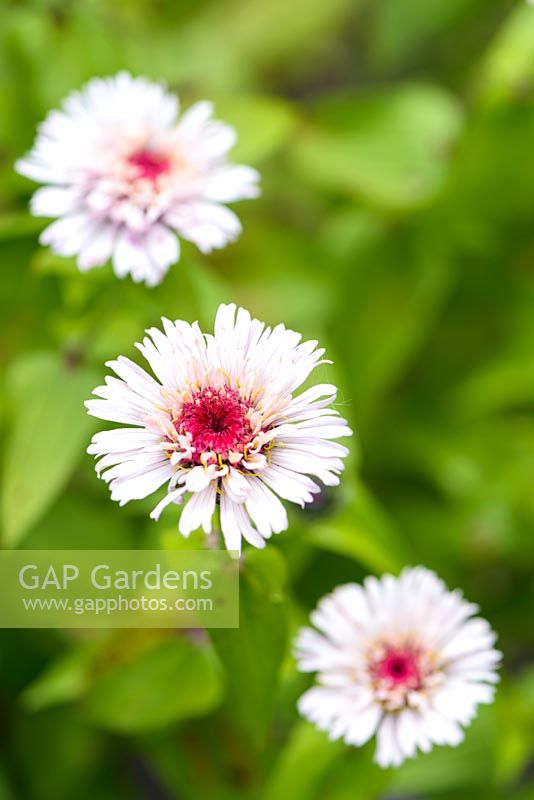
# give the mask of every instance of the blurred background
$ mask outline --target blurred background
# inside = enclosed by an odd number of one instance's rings
[[[263,552],[247,551],[243,568],[240,630],[209,633],[150,631],[81,632],[4,630],[0,634],[0,800],[286,800],[533,799],[534,785],[534,11],[524,0],[123,0],[0,2],[0,320],[3,548],[153,548],[183,546],[171,510],[156,524],[148,519],[153,500],[117,507],[84,451],[96,424],[81,405],[105,374],[104,361],[120,353],[135,357],[133,343],[162,316],[200,321],[209,330],[218,303],[233,299],[270,324],[282,321],[325,345],[335,364],[313,377],[340,385],[339,407],[357,432],[341,489],[323,495]],[[13,173],[12,164],[33,142],[36,124],[69,92],[92,77],[124,69],[167,82],[186,105],[200,98],[213,99],[218,116],[238,128],[234,160],[256,166],[262,172],[263,198],[234,206],[245,225],[239,242],[207,258],[185,242],[182,259],[156,290],[115,279],[109,266],[82,276],[73,263],[38,247],[37,237],[45,222],[30,218],[26,207],[34,185]],[[461,586],[498,631],[506,662],[496,705],[482,710],[459,749],[439,748],[394,772],[372,765],[373,746],[357,750],[332,743],[297,718],[295,702],[310,680],[294,671],[290,640],[320,596],[340,583],[418,563],[434,568],[452,587]]]

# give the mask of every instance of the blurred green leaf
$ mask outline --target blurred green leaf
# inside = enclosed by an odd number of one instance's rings
[[[228,303],[233,301],[232,290],[225,277],[208,263],[197,257],[193,257],[187,264],[182,267],[182,276],[184,281],[190,285],[192,293],[192,305],[194,304],[196,314],[201,325],[207,328],[212,327],[217,310],[221,303]]]
[[[317,105],[312,121],[295,143],[291,155],[298,172],[324,189],[338,193],[361,196],[370,202],[387,208],[400,210],[419,205],[435,193],[443,180],[451,149],[462,129],[462,112],[454,97],[436,86],[408,85],[394,89],[330,96],[328,100]]]
[[[101,649],[101,641],[88,641],[74,646],[50,665],[23,693],[20,700],[24,708],[33,712],[40,711],[51,706],[74,701],[80,699],[87,691],[91,682],[91,676],[96,658]]]
[[[18,545],[29,528],[36,522],[57,496],[70,476],[80,457],[94,424],[85,412],[83,402],[96,384],[95,377],[85,368],[62,363],[60,357],[47,353],[33,353],[22,358],[13,365],[7,377],[7,383],[12,403],[13,424],[6,451],[2,492],[2,515],[4,530],[3,546],[14,547]]]
[[[508,681],[500,687],[496,707],[497,722],[499,727],[499,745],[496,749],[496,770],[499,783],[506,787],[513,787],[528,768],[534,749],[534,668],[528,667],[516,676],[514,682]]]
[[[33,237],[40,233],[43,228],[43,223],[42,219],[32,217],[26,212],[15,212],[17,213],[5,214],[0,218],[0,241],[26,237]]]
[[[144,19],[130,28],[124,42],[126,59],[136,71],[162,75],[166,78],[208,85],[218,90],[250,87],[266,71],[292,66],[295,61],[308,65],[311,56],[322,49],[325,36],[339,28],[350,13],[354,13],[355,0],[333,0],[329,3],[306,0],[295,0],[290,6],[283,0],[272,0],[268,5],[259,0],[219,0],[215,2],[201,4],[197,14],[175,27],[154,25],[151,38],[152,48],[147,52]]]
[[[470,17],[475,20],[488,5],[488,0],[414,0],[377,0],[372,3],[371,14],[370,48],[373,65],[377,70],[404,66],[416,62],[423,52],[432,48],[432,52],[448,43],[447,33],[453,39],[462,17]]]
[[[301,721],[294,728],[289,739],[275,764],[264,794],[261,800],[277,800],[288,797],[292,800],[311,800],[318,796],[318,788],[324,776],[341,758],[345,750],[345,745],[340,741],[331,742],[325,734],[306,722]]]
[[[123,516],[110,513],[109,497],[106,490],[102,492],[102,505],[97,504],[94,497],[88,498],[84,491],[72,491],[62,496],[44,516],[28,533],[21,544],[22,549],[64,549],[126,549],[133,544],[133,538]],[[92,462],[88,456],[88,468],[92,469]],[[94,473],[90,472],[92,481]],[[95,483],[95,489],[99,486]]]
[[[374,572],[390,571],[396,573],[407,563],[412,560],[410,546],[402,541],[401,534],[367,489],[360,483],[356,483],[348,488],[351,498],[346,500],[342,510],[331,517],[307,526],[302,535],[305,541],[315,546],[355,560]]]
[[[244,96],[240,95],[224,96],[217,98],[216,115],[234,126],[237,133],[237,143],[231,154],[233,162],[256,165],[264,161],[284,145],[295,130],[298,123],[297,113],[289,103],[276,98],[257,95]]]
[[[400,429],[388,431],[393,453],[388,460],[390,467],[407,474],[411,473],[432,484],[437,491],[450,497],[468,499],[473,507],[478,502],[497,507],[500,503],[522,509],[531,515],[534,511],[530,478],[534,465],[533,449],[534,437],[534,424],[530,418],[517,416],[513,419],[484,419],[475,422],[454,424],[441,420],[424,419],[408,422]]]
[[[273,696],[276,690],[281,662],[285,652],[287,619],[283,591],[285,576],[285,565],[278,551],[272,545],[264,551],[247,550],[244,556],[240,585],[240,624],[237,630],[215,630],[211,632],[216,648],[225,667],[227,676],[227,712],[257,749],[263,744],[273,712]]]
[[[18,767],[17,798],[28,797],[40,800],[67,800],[75,795],[82,800],[90,800],[91,796],[107,800],[106,795],[98,791],[97,776],[107,760],[105,749],[95,733],[79,717],[73,707],[60,707],[46,710],[38,714],[23,714],[17,718],[13,735],[15,747],[12,753],[12,761]],[[117,800],[122,800],[123,795],[116,792]]]
[[[391,797],[388,790],[391,779],[391,772],[381,768],[370,759],[376,743],[372,742],[362,748],[346,747],[343,756],[324,777],[319,795],[322,800],[380,800],[386,797]]]
[[[121,733],[139,733],[161,728],[178,721],[207,714],[217,706],[222,697],[222,676],[220,666],[213,651],[205,641],[197,643],[189,640],[181,634],[156,644],[130,660],[106,671],[92,686],[84,703],[84,710],[88,719],[100,726]]]
[[[9,785],[5,772],[4,768],[0,764],[0,800],[15,800],[15,795]]]
[[[519,353],[512,352],[496,356],[488,363],[481,364],[478,369],[450,392],[447,399],[451,404],[454,415],[458,418],[468,420],[510,408],[520,407],[534,402],[534,375],[529,362],[532,356],[530,351]]]
[[[55,275],[67,277],[77,276],[77,266],[75,257],[63,257],[56,254],[49,248],[38,248],[35,253],[31,261],[31,267],[38,275],[42,276]],[[102,270],[98,269],[92,271],[91,275],[83,276],[93,282],[96,280],[103,280],[105,276]]]
[[[447,242],[442,235],[439,227],[441,220],[434,221],[433,213],[418,218],[416,223],[394,227],[384,237],[371,240],[368,246],[353,257],[352,268],[345,278],[343,298],[339,300],[341,310],[335,322],[335,342],[343,356],[345,369],[350,380],[350,399],[357,419],[361,420],[380,411],[380,401],[402,377],[416,358],[430,335],[455,281],[456,273]]]
[[[496,36],[478,69],[478,88],[483,101],[491,104],[504,102],[510,99],[522,100],[525,96],[532,96],[534,89],[534,10],[527,1],[518,4]]]

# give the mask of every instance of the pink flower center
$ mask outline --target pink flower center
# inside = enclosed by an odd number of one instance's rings
[[[195,394],[192,400],[183,405],[180,416],[174,424],[178,433],[190,435],[196,458],[197,460],[202,452],[210,451],[227,458],[229,451],[241,452],[252,437],[252,431],[247,416],[250,407],[240,396],[236,390],[225,388],[206,388]]]
[[[385,657],[375,665],[375,674],[379,681],[393,687],[398,687],[415,688],[420,684],[421,676],[419,665],[418,653],[414,650],[408,649],[399,649],[391,648],[387,650]]]
[[[142,149],[128,156],[128,163],[136,168],[136,177],[154,181],[163,174],[169,171],[171,163],[169,158],[148,149]]]

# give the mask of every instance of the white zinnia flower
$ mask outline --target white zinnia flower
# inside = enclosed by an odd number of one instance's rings
[[[93,393],[102,398],[85,403],[91,415],[132,426],[95,434],[88,452],[100,457],[96,470],[111,486],[111,497],[121,504],[146,497],[167,482],[168,494],[150,515],[156,519],[168,503],[180,503],[186,494],[191,495],[181,514],[179,529],[184,536],[201,526],[209,534],[218,497],[220,502],[220,524],[227,549],[240,550],[242,537],[256,547],[263,547],[267,538],[287,528],[287,512],[277,496],[304,506],[320,488],[310,475],[329,485],[337,485],[347,448],[331,440],[352,434],[345,421],[330,407],[337,394],[335,385],[319,384],[294,397],[294,393],[319,363],[324,352],[315,341],[301,342],[301,335],[280,325],[271,329],[234,304],[219,306],[213,335],[203,334],[198,325],[162,319],[164,332],[152,327],[139,348],[157,379],[123,356],[107,364],[119,377],[111,377]]]
[[[112,257],[115,274],[121,278],[130,273],[135,282],[144,281],[150,286],[158,285],[170,266],[179,260],[179,236],[193,242],[205,254],[237,238],[241,228],[238,217],[222,203],[258,196],[258,174],[253,168],[228,164],[227,155],[237,139],[233,127],[211,119],[213,107],[209,102],[197,103],[178,118],[179,100],[162,86],[123,72],[114,77],[92,79],[81,91],[71,94],[64,102],[61,111],[52,111],[41,125],[33,150],[15,165],[21,174],[46,185],[34,194],[31,205],[33,215],[58,218],[41,234],[41,242],[63,256],[78,256],[78,267],[83,271],[100,266]]]
[[[355,584],[340,586],[322,600],[310,618],[317,629],[304,628],[297,638],[296,655],[300,671],[318,672],[318,683],[300,698],[298,706],[301,713],[333,739],[342,738],[347,744],[359,746],[377,734],[376,761],[383,767],[400,765],[404,759],[415,756],[418,749],[427,753],[434,744],[458,745],[464,738],[462,727],[473,721],[478,703],[492,702],[501,654],[493,648],[496,637],[486,620],[473,616],[479,608],[465,601],[458,590],[451,592],[434,573],[422,567],[404,569],[399,577],[366,578],[363,587]]]

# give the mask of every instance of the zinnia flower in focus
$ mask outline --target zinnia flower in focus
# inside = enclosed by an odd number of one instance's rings
[[[458,590],[451,592],[434,573],[422,567],[404,569],[399,577],[366,578],[363,587],[355,584],[342,585],[321,600],[311,619],[316,629],[304,628],[297,638],[296,655],[300,671],[318,672],[317,683],[299,699],[299,711],[320,729],[328,732],[332,740],[341,738],[349,745],[360,746],[377,734],[376,762],[383,767],[400,765],[405,759],[415,756],[418,749],[426,753],[435,744],[458,745],[464,738],[463,726],[468,725],[475,717],[478,704],[492,702],[501,654],[493,648],[497,637],[485,620],[475,616],[479,607],[465,601]]]
[[[207,102],[196,103],[179,118],[179,100],[159,85],[123,72],[114,77],[91,80],[81,91],[71,94],[64,102],[60,111],[51,111],[40,127],[33,150],[15,165],[19,173],[46,185],[33,195],[31,208],[33,215],[58,218],[42,232],[40,241],[62,256],[78,256],[78,268],[83,271],[103,265],[112,257],[115,274],[121,279],[130,273],[134,281],[153,286],[160,282],[170,266],[179,260],[179,237],[192,241],[204,254],[224,246],[237,237],[241,229],[237,216],[222,204],[258,195],[258,173],[250,167],[228,164],[227,156],[236,139],[234,128],[212,119],[212,105]]]
[[[150,516],[157,519],[164,507],[190,496],[180,516],[179,531],[185,536],[200,527],[209,534],[218,499],[220,507],[220,524],[227,549],[240,551],[242,538],[257,547],[263,547],[267,538],[287,528],[287,515],[280,498],[305,506],[321,488],[314,478],[329,486],[338,484],[347,448],[331,440],[352,434],[346,423],[331,406],[337,394],[335,385],[318,384],[295,396],[295,392],[318,364],[325,363],[315,341],[301,342],[301,335],[280,324],[271,329],[234,305],[220,305],[213,334],[203,334],[198,325],[163,319],[163,332],[153,327],[138,347],[152,369],[155,378],[124,356],[108,364],[118,377],[107,377],[106,384],[93,391],[100,398],[86,403],[89,414],[129,426],[96,434],[87,452],[100,457],[96,470],[111,487],[111,497],[122,505],[131,500],[145,498],[166,483],[169,491]]]

